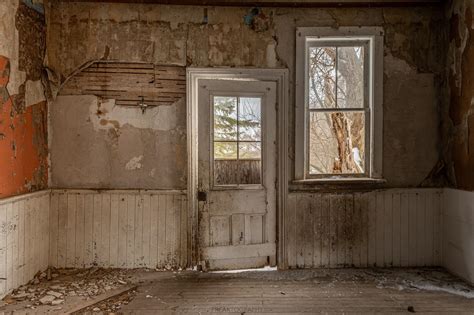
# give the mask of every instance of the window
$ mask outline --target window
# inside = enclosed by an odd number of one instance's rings
[[[262,172],[261,162],[262,158],[261,129],[262,131],[261,102],[261,98],[252,96],[212,96],[213,108],[213,162],[214,184],[218,186],[227,185],[238,185],[261,184]]]
[[[381,138],[382,110],[381,97],[382,87],[381,83],[382,73],[382,37],[380,28],[342,28],[338,30],[323,28],[298,28],[297,33],[296,128],[295,177],[300,180],[311,179],[332,179],[381,178]]]

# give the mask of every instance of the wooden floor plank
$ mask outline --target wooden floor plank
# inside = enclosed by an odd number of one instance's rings
[[[456,280],[444,278],[450,276],[440,269],[417,270],[399,269],[309,269],[284,271],[229,273],[163,273],[148,275],[146,284],[138,288],[136,297],[121,310],[127,313],[150,314],[154,312],[162,314],[171,311],[175,313],[209,313],[207,312],[244,314],[257,313],[261,314],[288,313],[319,313],[323,312],[352,313],[406,313],[411,306],[416,312],[435,312],[440,313],[471,312],[474,308],[474,300],[438,291],[415,290],[409,287],[399,290],[395,284],[402,279],[413,279],[417,277],[432,279],[439,277],[450,283]]]

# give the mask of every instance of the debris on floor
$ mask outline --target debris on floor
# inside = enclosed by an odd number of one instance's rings
[[[146,281],[139,286],[136,297],[121,308],[122,312],[135,314],[147,311],[155,313],[231,313],[235,314],[248,313],[340,313],[351,312],[363,314],[368,313],[447,313],[466,312],[470,314],[474,308],[474,299],[467,298],[470,294],[474,294],[474,288],[441,268],[344,268],[340,269],[295,269],[279,271],[271,270],[242,270],[238,272],[184,272],[175,274],[163,273],[166,277],[156,280],[157,275],[150,273],[150,281]],[[439,289],[446,287],[457,288],[452,291],[443,291]]]
[[[272,270],[263,268],[254,270],[247,270],[223,272],[212,272],[212,274],[220,274],[224,277],[233,277],[233,275],[255,279],[270,280],[286,280],[301,281],[310,280],[331,285],[339,282],[350,281],[375,282],[378,289],[395,289],[400,291],[404,290],[431,291],[443,292],[464,297],[470,299],[474,299],[474,288],[465,282],[454,276],[448,273],[443,268],[369,268],[363,269],[359,268],[355,269],[348,268],[344,269],[295,269],[282,272],[272,272]]]
[[[22,306],[26,309],[36,309],[40,306],[56,306],[55,310],[59,310],[58,306],[63,305],[66,299],[74,297],[76,301],[87,301],[92,300],[96,297],[129,284],[130,282],[130,271],[117,269],[103,269],[95,267],[93,268],[79,270],[73,269],[49,269],[45,272],[38,273],[33,280],[26,285],[21,286],[3,299],[4,304],[8,305],[13,304],[18,304]],[[120,303],[116,303],[109,310],[116,310],[120,308]]]
[[[397,269],[397,273],[391,273],[389,277],[377,276],[378,287],[383,288],[391,287],[400,290],[411,290],[439,292],[443,292],[464,297],[470,299],[474,299],[474,288],[468,284],[447,273],[444,271],[436,269],[420,269],[415,272],[411,269]],[[381,269],[386,272],[391,272],[387,269]]]
[[[26,313],[75,314],[106,313],[118,313],[138,310],[142,307],[150,307],[154,309],[167,310],[176,308],[183,311],[211,309],[220,312],[223,303],[234,303],[229,292],[246,295],[245,303],[253,303],[270,311],[278,309],[278,303],[271,303],[263,307],[260,303],[267,298],[281,302],[287,299],[302,298],[308,311],[318,307],[317,294],[323,294],[326,298],[332,294],[337,297],[344,292],[354,298],[375,295],[384,301],[391,296],[404,297],[406,305],[390,304],[393,309],[411,312],[430,309],[425,305],[421,305],[417,297],[425,291],[445,299],[448,307],[452,301],[458,300],[467,305],[474,303],[474,288],[440,268],[400,268],[382,269],[378,268],[356,269],[306,269],[278,271],[273,269],[243,270],[236,272],[211,272],[207,273],[194,271],[159,271],[147,269],[111,269],[91,268],[89,269],[51,269],[44,273],[40,273],[28,284],[17,289],[3,299],[4,305],[0,307],[0,313],[16,312],[22,310]],[[206,292],[197,293],[200,289],[212,285],[218,285],[211,290],[208,297]],[[268,292],[262,297],[257,287],[266,286]],[[237,304],[237,309],[244,311],[249,309]],[[197,298],[196,294],[202,294],[203,298]],[[240,284],[242,290],[237,289]]]
[[[136,296],[137,290],[136,292],[137,287],[133,287],[122,291],[122,293],[115,294],[109,298],[101,300],[101,301],[90,306],[83,308],[79,311],[72,313],[77,314],[84,313],[88,314],[92,312],[98,312],[113,313],[118,311],[125,305],[129,304],[131,300]]]

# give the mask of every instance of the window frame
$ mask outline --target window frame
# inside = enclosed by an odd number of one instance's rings
[[[295,125],[295,181],[332,181],[336,180],[360,182],[362,180],[380,180],[382,176],[383,97],[383,27],[343,27],[336,29],[325,27],[303,27],[296,30],[296,81],[295,92],[296,96]],[[364,105],[363,109],[366,114],[365,121],[365,148],[366,152],[364,173],[356,174],[310,174],[309,169],[309,113],[315,110],[310,110],[308,104],[308,93],[309,89],[308,76],[308,51],[310,47],[338,47],[354,43],[362,43],[366,43],[368,49],[364,53],[368,60],[364,60]]]

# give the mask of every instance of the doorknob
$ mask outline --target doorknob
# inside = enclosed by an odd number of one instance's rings
[[[197,197],[198,201],[205,201],[203,202],[207,201],[207,193],[204,191],[198,191]]]

